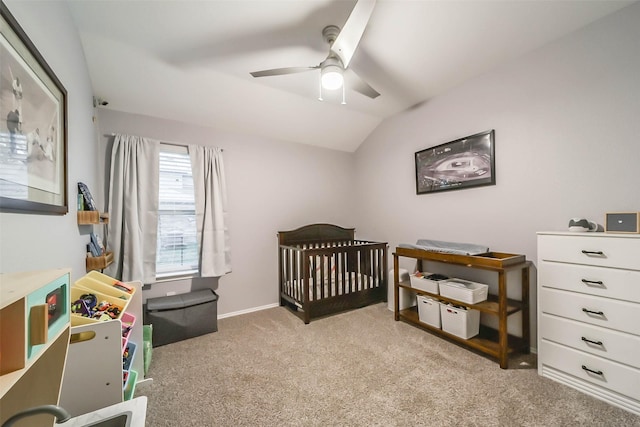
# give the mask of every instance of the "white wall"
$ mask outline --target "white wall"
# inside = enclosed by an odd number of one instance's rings
[[[586,217],[603,224],[606,212],[640,211],[640,169],[637,164],[640,156],[640,4],[636,3],[600,21],[384,122],[356,152],[358,229],[374,238],[389,241],[392,249],[399,243],[413,243],[419,238],[486,244],[493,250],[523,254],[536,262],[536,230],[566,230],[570,217]],[[496,129],[496,155],[497,185],[422,195],[415,194],[414,152],[489,129]],[[535,327],[535,303],[532,314]]]
[[[231,238],[234,271],[219,282],[219,314],[232,313],[277,302],[276,231],[314,222],[330,222],[357,228],[358,237],[388,241],[391,247],[423,237],[488,244],[494,250],[522,253],[535,262],[536,250],[535,232],[544,229],[565,229],[570,216],[584,216],[602,223],[606,211],[640,211],[640,197],[636,189],[640,174],[636,164],[640,154],[640,82],[639,27],[640,4],[635,4],[588,27],[384,122],[353,156],[345,153],[221,132],[211,129],[98,109],[100,130],[94,129],[91,85],[79,40],[65,3],[10,0],[6,3],[65,86],[69,95],[68,185],[70,214],[63,216],[0,213],[0,272],[7,272],[71,266],[75,279],[83,274],[88,229],[76,225],[75,208],[76,181],[84,181],[97,193],[99,206],[105,205],[101,189],[106,133],[127,132],[154,138],[219,145],[225,149],[231,210]],[[490,128],[496,129],[497,186],[415,196],[413,152]],[[177,284],[154,285],[160,294]]]
[[[91,84],[79,38],[66,4],[58,2],[36,1],[8,1],[4,2],[68,91],[68,185],[69,213],[63,216],[8,213],[0,213],[0,273],[68,267],[72,268],[72,280],[76,279],[85,274],[85,256],[90,228],[86,226],[78,227],[76,216],[76,183],[81,180],[94,189],[97,184],[96,164],[97,160],[96,141],[92,117],[93,112]]]
[[[352,155],[343,152],[222,132],[211,128],[103,109],[99,109],[98,119],[101,145],[100,162],[103,167],[112,133],[132,134],[167,141],[217,146],[223,148],[229,205],[229,225],[233,272],[221,278],[218,284],[200,280],[193,283],[169,282],[153,284],[150,291],[145,291],[145,298],[165,295],[169,291],[183,292],[205,286],[213,287],[219,295],[218,314],[223,315],[278,303],[277,232],[317,222],[333,223],[347,227],[355,226],[352,201],[354,180]]]

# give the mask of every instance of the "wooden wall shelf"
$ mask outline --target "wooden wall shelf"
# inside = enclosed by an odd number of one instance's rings
[[[77,211],[77,221],[78,225],[105,225],[109,223],[109,214],[105,212],[93,211]],[[86,271],[88,272],[94,270],[101,270],[105,268],[113,262],[113,253],[106,251],[103,255],[95,257],[89,255],[86,259]]]
[[[80,225],[106,224],[109,222],[109,214],[105,212],[101,213],[98,211],[77,211],[77,223]]]
[[[96,257],[86,257],[86,268],[87,272],[94,270],[101,270],[105,268],[113,262],[113,252],[106,252],[104,255]]]

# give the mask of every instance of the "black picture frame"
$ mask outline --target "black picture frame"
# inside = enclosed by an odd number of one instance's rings
[[[496,185],[495,156],[495,130],[489,130],[425,149],[415,153],[416,191],[417,195],[437,192],[455,190],[481,186]]]
[[[0,96],[3,101],[0,105],[0,212],[64,215],[68,212],[67,171],[67,91],[4,3],[0,3]]]

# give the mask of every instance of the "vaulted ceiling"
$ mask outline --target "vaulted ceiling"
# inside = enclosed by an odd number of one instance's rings
[[[318,101],[319,71],[269,77],[253,78],[249,72],[274,68],[317,65],[327,56],[328,46],[322,38],[322,29],[328,25],[343,26],[355,4],[355,0],[277,0],[139,1],[67,1],[82,41],[95,95],[109,102],[107,108],[213,127],[224,130],[352,152],[386,118],[440,94],[498,66],[578,29],[633,2],[629,1],[524,1],[378,0],[349,67],[382,95],[373,100],[350,89],[348,79],[345,87],[346,105],[341,105],[342,91],[323,91],[324,101]]]

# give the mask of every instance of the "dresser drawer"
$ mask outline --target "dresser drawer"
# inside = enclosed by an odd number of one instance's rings
[[[571,292],[547,288],[539,288],[539,310],[543,313],[551,314],[572,319],[583,322],[634,334],[640,336],[640,308],[639,304]]]
[[[640,370],[608,360],[545,340],[541,340],[541,345],[539,357],[539,364],[546,365],[565,372],[580,379],[600,386],[624,395],[636,400],[640,400]]]
[[[613,236],[596,233],[586,233],[574,235],[540,235],[538,239],[538,257],[540,261],[554,261],[608,267],[640,270],[640,239],[621,235]]]
[[[640,271],[634,271],[560,263],[543,261],[539,266],[538,281],[540,286],[560,289],[634,302],[640,302]]]
[[[541,314],[540,318],[539,330],[542,331],[540,338],[558,343],[589,353],[638,368],[640,368],[640,337],[584,323],[546,314]]]

